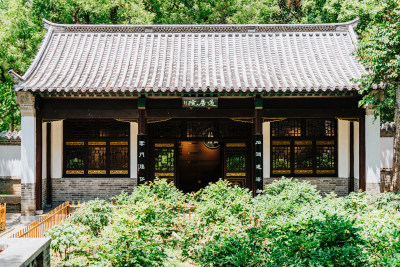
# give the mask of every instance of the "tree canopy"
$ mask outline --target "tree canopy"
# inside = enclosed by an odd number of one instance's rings
[[[362,18],[356,31],[360,34],[360,39],[373,40],[374,32],[384,41],[386,32],[379,32],[378,24],[383,20],[387,10],[395,10],[394,6],[399,6],[398,0],[117,0],[111,1],[103,0],[0,0],[0,111],[2,115],[0,119],[0,131],[19,128],[20,115],[15,101],[12,78],[6,73],[10,68],[21,74],[26,71],[34,57],[45,31],[41,18],[57,23],[126,24],[174,24],[255,23],[313,23],[344,22],[358,17]],[[388,98],[381,110],[384,112],[384,118],[390,120],[394,110],[394,92],[389,84],[385,93]],[[395,12],[386,15],[394,21],[399,21]],[[359,54],[364,63],[369,64],[364,55]],[[363,79],[362,86],[367,88],[368,81]],[[381,77],[376,76],[371,82],[375,82]]]

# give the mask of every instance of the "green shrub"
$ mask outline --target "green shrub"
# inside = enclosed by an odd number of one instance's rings
[[[136,187],[131,194],[123,193],[115,197],[115,205],[102,200],[89,201],[86,206],[78,210],[62,224],[47,232],[52,239],[52,266],[180,266],[188,263],[198,266],[400,266],[400,225],[399,194],[389,193],[372,195],[363,193],[353,193],[343,198],[337,198],[333,193],[322,198],[314,186],[294,180],[282,178],[267,186],[263,194],[254,198],[248,189],[233,187],[230,183],[221,180],[204,188],[195,194],[185,194],[164,180],[159,180]],[[189,220],[189,211],[193,212]]]
[[[86,204],[85,208],[77,209],[74,214],[74,216],[70,217],[69,222],[73,224],[81,224],[85,226],[88,226],[94,235],[98,235],[103,227],[109,224],[112,218],[112,209],[109,203],[104,200],[95,199],[97,200],[90,201]]]

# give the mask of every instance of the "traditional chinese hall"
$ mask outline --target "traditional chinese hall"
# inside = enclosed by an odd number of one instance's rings
[[[197,191],[209,183],[224,179],[259,194],[267,184],[283,176],[308,181],[324,193],[334,192],[341,196],[360,189],[370,192],[380,192],[379,117],[374,118],[374,110],[368,107],[358,107],[361,96],[355,80],[366,71],[353,55],[357,38],[355,31],[358,20],[345,23],[329,24],[258,25],[62,25],[44,21],[44,26],[47,30],[36,56],[27,72],[22,76],[12,71],[22,116],[21,158],[22,162],[22,213],[27,216],[49,205],[56,205],[66,201],[82,201],[98,198],[108,198],[124,191],[130,192],[139,184],[158,178],[170,181],[185,192]]]

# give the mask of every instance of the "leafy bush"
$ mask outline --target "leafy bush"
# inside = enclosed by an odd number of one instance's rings
[[[186,264],[206,266],[400,266],[400,194],[389,193],[373,195],[362,193],[353,193],[343,198],[338,198],[333,194],[322,197],[313,185],[295,180],[283,178],[266,187],[264,193],[254,198],[249,190],[234,186],[222,180],[208,186],[194,194],[185,194],[163,179],[137,186],[131,194],[123,193],[114,198],[115,204],[100,200],[91,201],[64,222],[47,233],[52,239],[52,265],[57,266],[178,266]]]

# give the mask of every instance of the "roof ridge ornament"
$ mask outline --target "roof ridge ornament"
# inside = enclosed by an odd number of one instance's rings
[[[122,33],[197,33],[205,33],[244,32],[242,33],[251,32],[269,32],[273,33],[280,32],[318,32],[349,31],[350,26],[355,29],[360,19],[358,18],[351,21],[338,23],[301,24],[152,24],[148,25],[140,24],[60,24],[49,21],[43,18],[42,20],[46,29],[52,28],[56,32],[88,32],[95,33],[99,32]]]
[[[15,84],[25,81],[22,76],[18,74],[18,73],[11,69],[11,70],[8,71],[8,72],[13,78],[14,83],[17,83]]]

